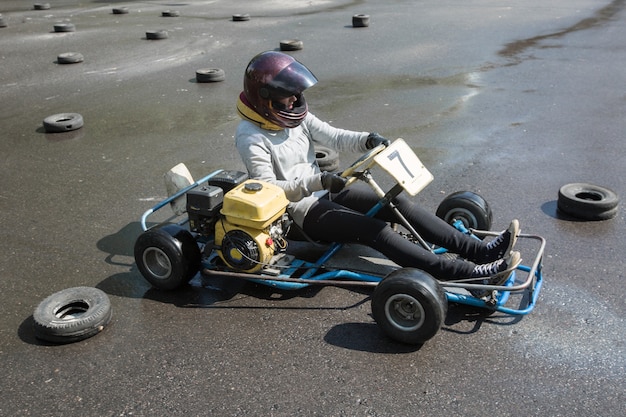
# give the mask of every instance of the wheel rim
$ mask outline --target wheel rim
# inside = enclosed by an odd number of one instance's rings
[[[451,224],[456,220],[461,220],[466,228],[477,228],[478,220],[474,214],[469,210],[462,208],[457,208],[446,215],[445,221]]]
[[[144,250],[143,257],[144,264],[152,276],[157,279],[167,279],[171,275],[172,269],[171,261],[164,251],[159,248],[153,247]]]
[[[425,312],[423,307],[417,299],[407,294],[395,294],[386,301],[385,306],[385,314],[389,322],[396,328],[402,331],[413,331],[421,327],[425,320]]]

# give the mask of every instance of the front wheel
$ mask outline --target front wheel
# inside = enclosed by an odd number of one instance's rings
[[[139,236],[135,243],[134,252],[135,261],[141,273],[148,282],[158,289],[173,290],[190,281],[200,269],[201,254],[196,242],[190,232],[176,224],[167,224],[146,231]]]
[[[422,344],[433,337],[441,327],[447,313],[447,302],[445,294],[438,281],[428,274],[420,270],[412,268],[402,268],[391,273],[375,288],[371,303],[373,317],[386,335],[399,342],[410,344]]]
[[[469,191],[460,191],[447,196],[440,204],[436,211],[436,216],[451,224],[458,220],[462,221],[465,227],[480,230],[490,230],[492,225],[492,212],[488,204],[484,198],[477,194]]]

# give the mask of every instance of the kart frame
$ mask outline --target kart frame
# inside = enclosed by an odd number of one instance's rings
[[[219,261],[215,251],[203,258],[200,272],[203,277],[226,276],[240,278],[270,286],[283,290],[295,290],[314,285],[321,285],[345,287],[376,287],[385,277],[377,274],[340,268],[332,270],[325,265],[344,245],[339,243],[331,243],[326,251],[314,262],[305,261],[289,255],[279,254],[281,259],[255,273],[249,273],[232,270]],[[519,265],[503,285],[488,285],[473,279],[438,281],[444,289],[447,302],[482,308],[510,315],[527,315],[534,309],[543,283],[542,264],[546,241],[540,235],[520,234],[518,239],[532,241],[536,246],[532,261],[529,265]],[[373,217],[383,206],[392,205],[391,201],[404,190],[414,195],[426,185],[421,185],[417,188],[405,189],[400,179],[389,191],[384,192],[373,179],[369,168],[376,164],[375,156],[385,150],[385,146],[381,145],[366,153],[341,174],[350,178],[349,182],[359,178],[369,184],[380,197],[379,202],[366,214]],[[140,222],[144,232],[157,225],[148,226],[147,221],[150,216],[175,200],[186,195],[191,190],[205,183],[224,170],[219,169],[171,195],[143,213]],[[436,248],[424,241],[396,209],[400,224],[407,228],[417,242],[434,253],[442,255],[448,251],[444,248]],[[488,236],[497,236],[498,232],[477,230],[466,227],[462,221],[456,220],[450,223],[458,230],[479,239]],[[196,240],[203,254],[205,245],[210,244],[210,240],[199,235]],[[480,298],[473,296],[468,290],[480,290],[489,294]],[[183,228],[188,222],[188,218],[184,218],[176,223]],[[510,299],[513,294],[519,295],[514,304]]]

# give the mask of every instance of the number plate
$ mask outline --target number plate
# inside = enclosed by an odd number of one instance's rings
[[[374,158],[375,162],[385,171],[391,175],[410,195],[415,195],[427,186],[434,178],[428,170],[409,146],[403,139],[397,139],[388,147]]]

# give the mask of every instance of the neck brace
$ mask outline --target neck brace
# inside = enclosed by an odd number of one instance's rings
[[[267,130],[278,131],[283,130],[284,128],[266,119],[259,114],[251,108],[242,92],[239,97],[236,107],[239,115],[242,119],[249,121],[258,125],[263,129]]]

